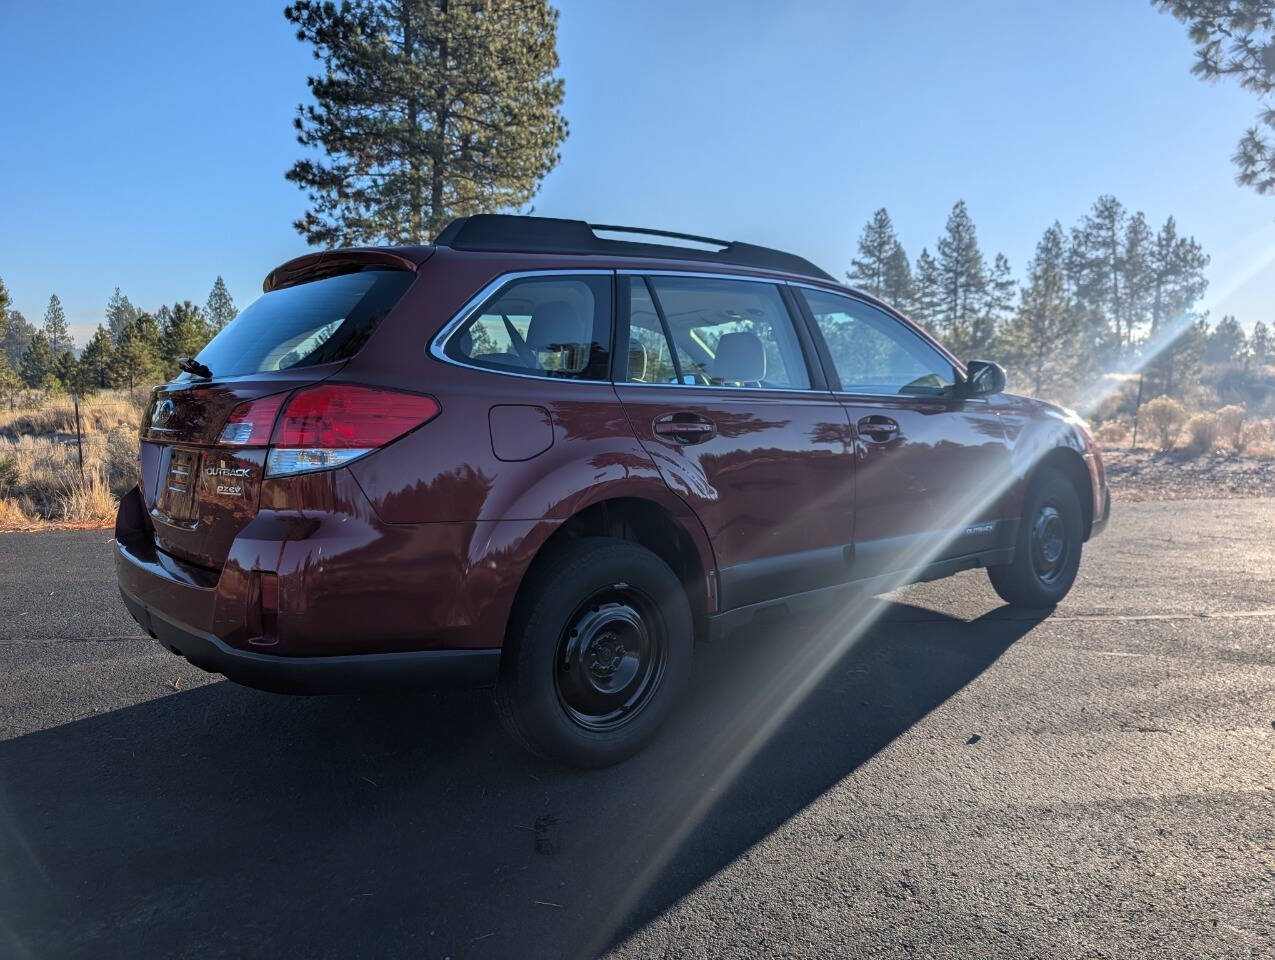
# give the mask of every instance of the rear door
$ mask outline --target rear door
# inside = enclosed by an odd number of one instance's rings
[[[141,486],[159,547],[179,558],[212,568],[221,568],[237,535],[256,514],[273,420],[289,392],[332,376],[362,346],[410,284],[415,274],[404,269],[357,269],[266,292],[206,345],[197,358],[213,374],[209,379],[187,375],[155,390],[141,428]]]
[[[825,353],[834,390],[855,433],[856,468],[855,571],[857,578],[921,567],[929,563],[1003,547],[1012,543],[1013,521],[1006,516],[1005,495],[1011,473],[1006,436],[994,406],[985,398],[960,398],[953,389],[957,374],[949,359],[904,322],[859,299],[822,289],[796,288],[809,308],[820,350]]]
[[[785,287],[759,279],[653,273],[621,276],[618,348],[617,390],[633,428],[671,489],[694,510],[711,538],[720,574],[720,608],[728,609],[846,581],[848,574],[846,551],[853,537],[854,480],[851,436],[845,412],[826,389],[807,330],[793,319],[795,303]]]

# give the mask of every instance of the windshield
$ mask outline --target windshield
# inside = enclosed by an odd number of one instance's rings
[[[325,278],[269,292],[252,303],[208,343],[196,358],[218,377],[235,376],[289,369],[348,359],[356,353],[409,286],[415,274],[403,270],[369,269],[358,272]]]

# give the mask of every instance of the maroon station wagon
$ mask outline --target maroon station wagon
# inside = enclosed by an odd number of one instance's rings
[[[1100,457],[1082,420],[1057,406],[1004,393],[1004,373],[994,362],[962,362],[888,305],[843,286],[803,258],[750,244],[544,218],[484,215],[453,221],[431,246],[338,250],[301,256],[269,273],[261,296],[154,394],[141,432],[141,484],[122,500],[116,527],[118,583],[131,614],[158,642],[202,668],[261,689],[314,693],[433,682],[495,682],[500,716],[525,746],[571,764],[596,767],[632,754],[668,715],[688,677],[694,640],[723,634],[761,612],[986,566],[996,591],[1009,603],[1047,608],[1070,590],[1085,541],[1106,523],[1110,505]]]

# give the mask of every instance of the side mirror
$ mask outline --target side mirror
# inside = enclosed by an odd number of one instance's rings
[[[1006,384],[1006,376],[1002,367],[995,362],[982,360],[970,360],[967,365],[967,384],[966,395],[971,396],[986,396],[1000,393],[1004,391]]]

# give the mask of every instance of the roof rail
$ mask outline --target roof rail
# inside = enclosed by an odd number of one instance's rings
[[[829,274],[802,257],[774,249],[736,241],[728,241],[655,229],[591,224],[587,221],[500,214],[479,214],[453,220],[438,235],[434,244],[460,250],[590,254],[609,254],[621,256],[696,260],[766,269],[810,276],[823,280],[834,280]],[[600,238],[596,231],[661,237],[717,246],[721,250],[708,250],[657,243]]]

